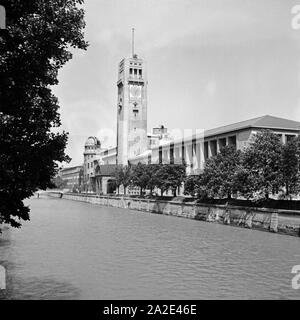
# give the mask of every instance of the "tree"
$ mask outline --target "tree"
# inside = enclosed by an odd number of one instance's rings
[[[128,186],[132,183],[132,171],[130,166],[126,165],[125,166],[124,165],[122,169],[123,171],[123,177],[122,184],[124,188],[124,193],[126,196],[126,190]]]
[[[216,155],[206,160],[204,171],[201,177],[201,185],[205,185],[208,195],[214,197],[218,197],[222,198],[226,197],[230,200],[232,193],[236,192],[235,181],[236,183],[235,177],[238,167],[241,162],[241,151],[236,149],[232,146],[226,146],[221,148],[220,152]]]
[[[285,187],[287,197],[288,196],[296,193],[299,191],[300,183],[300,174],[299,169],[300,161],[298,145],[298,141],[296,139],[292,139],[292,140],[288,142],[282,146],[282,152],[281,163],[280,167],[282,178],[282,183]]]
[[[159,170],[159,165],[157,164],[149,164],[146,166],[146,170],[148,175],[147,187],[150,191],[150,195],[152,196],[153,191],[158,184],[157,173],[158,168]]]
[[[53,129],[60,126],[59,106],[57,98],[52,93],[51,86],[58,84],[58,71],[66,62],[72,58],[70,48],[86,49],[88,44],[84,41],[83,30],[85,24],[83,10],[77,6],[83,4],[83,0],[37,0],[33,1],[3,0],[1,4],[6,8],[7,18],[7,33],[0,38],[0,221],[7,223],[15,227],[21,227],[21,220],[29,220],[29,208],[23,205],[23,199],[30,197],[37,189],[44,189],[51,185],[51,180],[56,174],[58,167],[58,163],[69,159],[64,150],[67,142],[67,132],[54,133]]]
[[[186,177],[184,184],[184,193],[185,195],[189,195],[193,197],[195,197],[196,196],[198,192],[197,192],[200,186],[200,175],[191,175]]]
[[[118,189],[118,194],[119,192],[119,188],[122,184],[124,188],[124,193],[126,196],[126,188],[131,184],[132,180],[132,171],[130,166],[117,165],[115,172],[116,186]]]
[[[252,194],[256,192],[263,195],[267,199],[269,198],[269,194],[278,190],[282,183],[282,177],[280,167],[281,167],[282,145],[278,136],[269,130],[263,130],[255,135],[254,139],[245,151],[243,158],[243,164],[244,168],[251,178],[252,179],[247,182],[252,184],[251,189]]]
[[[170,189],[172,190],[174,198],[176,196],[176,192],[177,188],[181,186],[184,181],[186,177],[186,170],[185,165],[179,164],[161,164],[163,165],[159,165],[158,170],[157,170],[155,175],[157,180],[156,185],[161,191],[161,196],[162,196],[164,192]]]
[[[68,183],[59,176],[57,176],[53,179],[52,180],[53,186],[56,188],[61,189],[65,188],[67,184]]]
[[[144,190],[145,190],[151,177],[151,173],[148,169],[146,164],[139,163],[136,165],[132,166],[132,180],[131,180],[133,185],[139,187],[140,189],[140,195],[142,195],[143,191]]]

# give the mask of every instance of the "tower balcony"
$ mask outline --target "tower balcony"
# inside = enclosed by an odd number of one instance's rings
[[[129,82],[142,83],[144,83],[145,82],[143,78],[141,77],[133,76],[129,76],[128,79]]]

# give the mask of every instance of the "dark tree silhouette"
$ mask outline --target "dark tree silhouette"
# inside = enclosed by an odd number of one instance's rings
[[[35,0],[31,1],[13,0],[5,0],[0,2],[6,8],[7,28],[5,34],[0,36],[0,223],[7,223],[15,227],[20,227],[22,220],[29,220],[29,208],[23,205],[23,199],[30,197],[39,188],[44,189],[50,186],[58,167],[58,163],[69,159],[64,150],[67,142],[67,136],[66,132],[56,133],[51,129],[60,127],[59,105],[58,101],[51,91],[51,86],[58,84],[57,74],[59,69],[73,57],[69,49],[74,48],[87,49],[87,44],[84,39],[83,30],[85,25],[84,18],[84,12],[81,7],[83,0]]]

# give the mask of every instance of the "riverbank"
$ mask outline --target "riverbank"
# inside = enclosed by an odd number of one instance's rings
[[[190,203],[185,203],[173,201],[166,201],[151,199],[146,199],[125,197],[90,195],[86,194],[64,193],[62,197],[69,200],[79,201],[106,206],[136,210],[151,213],[169,215],[214,223],[218,223],[227,225],[272,232],[282,234],[299,237],[300,235],[300,211],[292,210],[285,210],[266,208],[260,208],[225,205],[202,204]],[[61,197],[61,193],[55,192],[49,192],[49,196]]]

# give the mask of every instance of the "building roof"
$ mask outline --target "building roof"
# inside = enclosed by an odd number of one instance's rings
[[[99,145],[100,147],[100,142],[98,138],[93,136],[90,136],[86,141],[85,146],[92,146]]]
[[[222,134],[228,132],[230,132],[248,128],[259,128],[272,129],[295,130],[300,130],[300,122],[295,121],[287,119],[276,117],[268,115],[263,116],[244,121],[216,128],[215,129],[205,130],[204,135],[205,137]]]
[[[79,166],[75,166],[63,168],[59,171],[62,173],[73,170],[80,170],[84,167],[81,165]]]
[[[191,142],[194,137],[201,139],[229,133],[252,128],[280,130],[291,131],[296,131],[300,132],[300,122],[272,116],[268,115],[263,116],[248,120],[239,122],[232,124],[212,129],[206,130],[196,130],[196,136],[191,135],[183,138],[185,142]],[[161,146],[167,146],[171,143],[173,144],[177,144],[182,142],[182,138],[178,138],[170,141],[169,140],[161,141],[161,144],[153,146],[151,149],[157,149]]]

